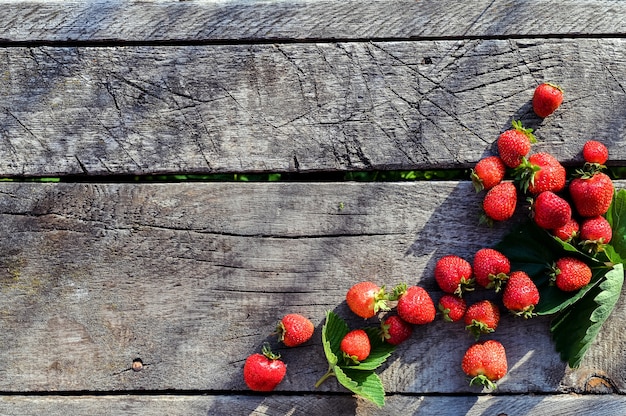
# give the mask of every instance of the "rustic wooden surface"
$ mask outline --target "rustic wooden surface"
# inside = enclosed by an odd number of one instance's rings
[[[171,173],[336,172],[377,169],[467,168],[492,151],[495,138],[517,118],[535,129],[540,141],[533,149],[552,152],[566,165],[579,164],[581,144],[592,137],[608,144],[613,166],[626,166],[626,70],[625,37],[626,3],[617,1],[338,1],[131,1],[57,2],[0,0],[0,177],[59,176],[70,183],[0,182],[0,414],[176,414],[347,414],[370,415],[407,414],[626,414],[626,370],[624,359],[626,301],[621,300],[578,370],[570,370],[559,358],[549,337],[547,317],[525,321],[506,315],[496,335],[507,347],[510,371],[493,395],[468,386],[458,364],[471,339],[462,327],[439,322],[416,330],[410,342],[400,347],[380,372],[388,397],[383,410],[354,398],[332,379],[316,389],[312,386],[327,371],[319,336],[326,310],[334,310],[356,327],[364,324],[350,315],[343,301],[348,286],[366,278],[390,285],[403,281],[422,284],[438,299],[431,273],[437,258],[451,253],[470,258],[477,249],[495,244],[508,230],[510,223],[491,229],[477,226],[479,198],[468,181],[385,183],[122,183],[119,175]],[[314,338],[301,348],[280,350],[289,368],[287,377],[273,394],[251,394],[241,378],[242,361],[270,338],[276,322],[287,311],[309,315],[317,327]],[[565,104],[554,116],[542,121],[533,115],[529,103],[534,87],[543,80],[559,82],[566,90]],[[131,370],[134,359],[143,361],[142,371]]]

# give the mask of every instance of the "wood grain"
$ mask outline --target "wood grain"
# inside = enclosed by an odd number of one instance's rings
[[[102,0],[86,3],[78,1],[50,2],[41,1],[16,2],[0,1],[4,16],[0,24],[0,39],[8,42],[67,41],[109,42],[114,41],[228,41],[351,39],[366,39],[454,37],[576,35],[624,35],[626,5],[619,1],[523,0],[479,0],[467,2],[427,0],[355,1],[326,0],[260,1],[124,1]],[[567,13],[555,13],[555,10],[567,10]]]
[[[319,332],[327,310],[334,310],[354,327],[366,324],[352,316],[342,300],[349,286],[366,278],[390,286],[400,282],[424,285],[436,301],[440,295],[431,276],[435,260],[448,253],[470,258],[480,248],[492,245],[508,231],[509,223],[490,228],[477,226],[479,199],[468,182],[432,182],[424,183],[294,183],[272,184],[253,183],[119,184],[49,184],[3,183],[0,188],[0,252],[0,330],[3,335],[0,351],[0,392],[178,390],[204,392],[247,392],[241,376],[244,359],[272,337],[276,322],[286,312],[298,312],[310,317],[316,326],[315,338],[300,348],[279,348],[290,371],[277,391],[319,394],[345,391],[332,379],[316,390],[313,386],[326,370]],[[625,392],[622,348],[626,331],[626,303],[622,300],[579,370],[570,372],[555,353],[548,330],[549,318],[518,319],[505,314],[496,335],[507,347],[510,371],[499,387],[499,393]],[[469,387],[458,363],[472,339],[462,327],[438,322],[416,329],[412,339],[397,350],[380,373],[387,392],[419,394],[478,393],[477,388]],[[134,359],[144,362],[140,372],[130,370]],[[480,291],[467,298],[469,303],[486,295]]]
[[[533,151],[549,151],[566,164],[580,161],[581,145],[591,137],[608,145],[613,165],[626,163],[626,95],[623,81],[626,77],[626,48],[625,39],[520,39],[405,42],[370,42],[105,48],[101,47],[46,47],[1,49],[0,78],[0,175],[34,176],[175,173],[347,171],[369,169],[416,169],[469,167],[485,155],[492,154],[497,137],[515,118],[534,128],[540,141]],[[556,114],[542,121],[533,114],[530,103],[534,87],[544,80],[558,82],[565,90],[565,102]]]
[[[43,397],[0,397],[0,413],[25,416],[46,414],[52,416],[62,416],[70,414],[87,414],[95,416],[114,414],[156,416],[167,414],[172,416],[237,415],[263,416],[269,414],[283,415],[302,414],[337,414],[363,416],[383,416],[405,414],[411,415],[432,414],[444,416],[459,416],[506,415],[525,416],[549,414],[556,416],[569,416],[573,414],[584,416],[592,416],[600,414],[623,414],[626,410],[626,399],[619,395],[570,395],[560,394],[548,396],[504,396],[500,395],[484,396],[408,396],[396,395],[388,398],[385,407],[381,409],[351,397],[310,395],[286,396],[278,394],[257,396],[234,395],[230,396],[151,396],[129,395],[125,396]]]

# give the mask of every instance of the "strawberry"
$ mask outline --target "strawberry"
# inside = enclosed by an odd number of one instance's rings
[[[453,322],[460,321],[464,317],[467,307],[465,300],[456,296],[449,294],[444,294],[440,299],[438,303],[438,308],[442,313],[444,321],[449,322]]]
[[[578,232],[580,227],[578,222],[575,219],[571,218],[564,226],[551,230],[551,233],[556,237],[565,242],[570,242],[578,237]]]
[[[438,260],[435,266],[434,273],[435,279],[439,286],[444,292],[454,294],[460,297],[466,292],[474,289],[474,282],[471,263],[460,257],[455,255],[446,255]]]
[[[534,307],[538,304],[540,295],[537,287],[528,274],[522,271],[515,271],[511,273],[504,291],[502,300],[505,307],[516,315],[521,316],[525,318],[529,318],[535,315],[533,312]]]
[[[517,202],[517,190],[512,182],[502,182],[489,190],[485,196],[482,204],[485,216],[482,220],[484,222],[490,223],[494,221],[504,221],[510,219],[514,214]]]
[[[549,230],[560,228],[569,222],[572,216],[572,212],[571,207],[567,201],[550,191],[545,191],[538,195],[532,205],[533,215],[534,222],[540,227]]]
[[[522,159],[530,153],[531,144],[536,142],[536,138],[532,133],[532,129],[523,128],[521,121],[512,121],[512,128],[500,134],[497,141],[498,153],[505,165],[511,168],[516,168],[522,163]]]
[[[583,146],[582,154],[584,160],[588,163],[600,165],[604,165],[608,159],[609,155],[607,147],[603,143],[592,140],[588,140]]]
[[[462,369],[467,376],[472,377],[469,385],[481,385],[492,389],[496,388],[495,382],[505,376],[508,370],[505,348],[501,343],[495,340],[488,340],[482,343],[476,343],[469,347],[462,360]]]
[[[430,323],[435,319],[436,311],[434,304],[431,297],[425,289],[419,286],[412,286],[407,288],[406,285],[401,285],[396,289],[398,302],[396,308],[400,318],[409,323],[418,325]]]
[[[347,333],[340,342],[340,349],[343,353],[345,358],[349,363],[356,364],[366,359],[369,355],[371,351],[371,344],[367,333],[362,329],[356,329]]]
[[[277,325],[277,332],[279,341],[283,342],[287,347],[293,347],[301,344],[307,341],[312,337],[314,330],[314,325],[310,320],[302,315],[293,313],[285,315]]]
[[[508,280],[511,267],[509,259],[503,253],[491,248],[484,248],[477,251],[474,256],[473,265],[474,277],[477,284],[485,288],[491,289],[492,287],[497,292],[500,290],[502,283]]]
[[[506,172],[506,167],[503,161],[497,156],[488,156],[488,157],[481,159],[475,166],[471,173],[471,179],[474,185],[476,192],[479,192],[483,190],[489,190],[502,181]]]
[[[583,249],[591,253],[601,251],[603,250],[604,246],[610,242],[612,238],[612,228],[608,221],[603,216],[595,216],[597,217],[588,218],[583,220],[580,226],[580,243],[583,247]]]
[[[351,311],[355,313],[358,316],[367,319],[372,317],[382,310],[389,310],[387,303],[388,297],[385,291],[384,287],[380,287],[374,283],[369,281],[365,281],[353,285],[348,291],[346,295],[346,302]]]
[[[557,85],[549,83],[543,83],[536,87],[533,95],[532,102],[533,109],[536,115],[542,118],[544,118],[552,114],[561,104],[563,100],[563,90]]]
[[[612,201],[614,190],[613,184],[609,176],[601,172],[587,174],[583,172],[582,176],[575,178],[570,182],[569,189],[570,195],[574,206],[579,215],[586,217],[594,217],[606,213]]]
[[[382,339],[386,342],[393,345],[398,345],[407,340],[412,334],[413,330],[413,326],[402,319],[397,315],[391,315],[384,320],[381,324],[381,331]]]
[[[492,332],[494,332],[498,325],[500,317],[500,313],[496,304],[489,300],[481,300],[469,306],[465,314],[464,320],[467,330],[478,340],[481,334],[486,334]]]
[[[591,268],[584,262],[576,258],[570,257],[564,257],[559,259],[555,262],[551,276],[551,282],[555,283],[560,290],[568,292],[577,291],[591,282],[592,274]]]
[[[249,356],[244,363],[243,374],[246,385],[253,391],[261,391],[265,392],[272,391],[282,380],[286,373],[286,365],[280,360],[280,356],[271,352],[269,344],[265,344],[262,349],[262,353],[256,353]]]
[[[520,188],[525,192],[527,191],[534,195],[536,195],[544,191],[558,192],[565,188],[566,182],[566,170],[556,158],[550,154],[541,152],[531,155],[526,161],[525,158],[515,171],[516,178],[520,184]]]

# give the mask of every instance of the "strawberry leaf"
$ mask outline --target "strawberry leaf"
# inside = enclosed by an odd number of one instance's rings
[[[560,354],[562,359],[567,362],[571,368],[577,368],[580,364],[584,355],[591,345],[603,324],[609,316],[618,300],[624,280],[624,270],[622,264],[618,264],[604,275],[604,279],[597,285],[593,287],[580,299],[568,307],[554,319],[551,325],[551,330],[556,349]]]
[[[613,199],[608,211],[605,216],[612,228],[612,232],[613,236],[611,241],[611,245],[615,253],[619,254],[619,259],[626,259],[626,190],[623,189],[614,193]],[[612,260],[616,260],[614,257]]]
[[[326,321],[322,329],[322,341],[326,357],[330,365],[333,366],[337,364],[342,354],[340,348],[341,339],[349,332],[348,326],[343,319],[342,319],[332,311],[328,311]]]
[[[383,385],[378,375],[371,371],[362,371],[345,368],[335,368],[335,375],[340,384],[357,395],[366,399],[372,402],[378,406],[383,407],[385,403],[385,394]]]
[[[574,293],[565,292],[552,285],[542,288],[540,300],[539,304],[532,310],[539,315],[551,315],[559,312],[576,302],[584,296],[603,279],[607,269],[605,268],[594,268],[592,278],[589,284]]]

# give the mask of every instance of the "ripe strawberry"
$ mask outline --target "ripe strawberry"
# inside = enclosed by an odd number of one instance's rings
[[[469,306],[465,314],[464,320],[467,330],[478,340],[481,334],[486,334],[492,332],[494,332],[498,325],[500,317],[500,313],[496,304],[489,300],[481,300]]]
[[[254,391],[261,391],[265,392],[272,391],[282,380],[286,373],[286,365],[280,360],[280,356],[271,352],[268,344],[264,344],[262,353],[256,353],[251,355],[246,359],[243,370],[244,381],[249,388]]]
[[[503,304],[507,309],[517,315],[525,318],[529,318],[535,315],[533,312],[534,308],[539,302],[540,295],[537,287],[528,274],[522,271],[514,271],[511,274],[508,282],[504,290],[503,297]]]
[[[607,147],[602,143],[597,141],[589,140],[584,144],[582,152],[583,158],[585,162],[600,165],[604,165],[608,159],[609,155]]]
[[[516,170],[515,175],[520,184],[520,187],[524,192],[529,191],[531,194],[536,195],[544,191],[558,192],[565,188],[566,182],[566,170],[556,158],[550,154],[546,153],[535,153],[528,158],[528,160],[524,160]]]
[[[435,319],[436,310],[432,299],[426,290],[421,287],[417,286],[406,287],[406,285],[401,285],[396,289],[398,296],[398,300],[396,308],[399,316],[405,321],[409,323],[418,325],[430,323]]]
[[[583,247],[583,249],[591,253],[602,251],[605,245],[611,241],[612,237],[612,228],[608,221],[603,216],[595,216],[597,217],[588,218],[582,221],[580,228],[580,243]]]
[[[497,293],[500,290],[502,283],[508,280],[511,267],[509,259],[503,253],[491,248],[484,248],[477,251],[474,256],[473,265],[474,277],[477,284],[488,289],[494,288]]]
[[[443,318],[446,322],[455,322],[460,321],[464,317],[467,307],[465,300],[456,296],[449,294],[444,294],[440,299],[438,305],[438,309],[442,312]]]
[[[488,156],[488,157],[481,159],[475,166],[471,173],[471,179],[474,185],[476,192],[479,192],[483,190],[489,190],[502,181],[506,172],[506,167],[503,161],[497,156]]]
[[[592,274],[591,268],[584,262],[576,258],[570,257],[564,257],[557,260],[554,265],[551,280],[560,290],[568,292],[577,291],[591,282]]]
[[[605,214],[608,210],[613,198],[614,188],[612,181],[607,175],[601,172],[585,174],[572,180],[569,186],[569,192],[575,208],[579,215],[586,217],[593,217]]]
[[[293,347],[301,344],[307,341],[312,337],[314,330],[314,325],[310,320],[302,315],[293,313],[285,315],[278,324],[277,327],[278,340],[282,342],[289,347]]]
[[[369,355],[371,351],[371,344],[367,333],[362,329],[356,329],[347,333],[340,342],[340,350],[343,352],[344,356],[348,362],[356,364],[366,359]]]
[[[570,242],[578,237],[578,232],[580,227],[578,222],[575,219],[571,218],[564,226],[551,230],[552,234],[556,237],[565,242]]]
[[[474,289],[474,282],[471,263],[460,257],[455,255],[446,255],[438,260],[435,266],[434,273],[435,279],[439,286],[444,292],[456,295],[460,297],[466,292]]]
[[[384,320],[381,324],[381,331],[382,339],[386,342],[393,345],[398,345],[407,340],[412,334],[413,330],[413,326],[402,319],[397,315],[391,315]]]
[[[536,138],[532,133],[532,129],[523,128],[521,121],[513,121],[512,126],[513,128],[501,133],[497,140],[497,144],[499,155],[505,165],[511,168],[517,168],[521,163],[523,158],[530,152],[531,144],[536,142]]]
[[[537,116],[544,118],[552,114],[561,104],[563,100],[563,91],[558,85],[547,83],[543,83],[536,87],[533,96],[532,103],[533,109]]]
[[[348,291],[346,295],[346,302],[351,311],[355,313],[356,315],[366,319],[373,317],[381,310],[389,310],[387,303],[388,297],[385,291],[384,287],[380,287],[374,283],[369,281],[365,281],[353,285]]]
[[[538,226],[547,230],[551,230],[559,228],[565,225],[571,219],[572,211],[568,202],[551,191],[545,191],[538,195],[532,205],[533,215],[533,219]]]
[[[482,343],[476,343],[469,347],[462,360],[462,369],[467,376],[472,377],[469,385],[481,385],[493,389],[497,388],[495,382],[505,376],[508,370],[505,347],[499,342],[494,340],[488,340]]]
[[[504,221],[510,219],[514,214],[517,203],[517,190],[515,186],[512,182],[502,182],[488,191],[483,200],[483,208],[486,219],[482,220],[487,222],[494,221]]]

